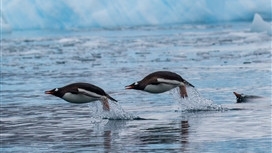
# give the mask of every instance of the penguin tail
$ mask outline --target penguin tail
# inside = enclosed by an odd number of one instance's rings
[[[194,88],[194,85],[193,85],[187,81],[185,80],[184,79],[184,84],[190,86]]]
[[[112,96],[106,95],[107,97],[108,98],[113,101],[118,102],[118,101],[111,97]]]

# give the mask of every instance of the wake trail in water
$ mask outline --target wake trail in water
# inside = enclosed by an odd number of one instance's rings
[[[201,96],[197,89],[191,87],[187,87],[188,97],[186,98],[181,98],[179,93],[179,89],[177,88],[169,92],[174,96],[174,99],[178,102],[179,106],[178,111],[185,112],[190,112],[211,111],[226,111],[231,109],[225,108],[220,105],[215,104],[212,100],[207,99]],[[110,109],[110,111],[104,111],[100,102],[90,103],[89,104],[90,112],[90,116],[93,122],[99,122],[103,119],[116,120],[146,120],[146,119],[127,112],[123,109],[119,103],[109,101]]]
[[[201,96],[197,89],[191,87],[187,87],[188,97],[186,98],[181,98],[179,93],[179,89],[177,88],[173,90],[170,92],[178,102],[180,107],[179,110],[183,112],[185,111],[189,112],[206,111],[223,111],[228,109],[224,108],[220,105],[214,104],[212,100],[207,99]]]

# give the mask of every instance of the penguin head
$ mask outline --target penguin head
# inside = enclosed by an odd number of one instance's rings
[[[140,82],[135,82],[130,85],[124,87],[127,89],[132,89],[141,90],[139,83]]]
[[[62,97],[63,96],[59,88],[54,88],[54,89],[47,91],[45,91],[45,94],[50,94],[58,97]]]

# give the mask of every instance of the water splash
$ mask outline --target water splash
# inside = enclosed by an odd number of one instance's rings
[[[181,110],[182,112],[186,111],[188,112],[203,111],[220,111],[227,110],[220,105],[214,104],[212,100],[207,99],[201,96],[199,92],[194,88],[190,87],[187,87],[188,98],[181,98],[179,93],[179,89],[177,88],[173,90],[170,92],[179,103],[180,108],[178,109]]]
[[[141,118],[125,111],[120,105],[119,103],[109,101],[110,107],[110,111],[104,111],[100,102],[99,101],[97,102],[91,103],[89,104],[90,112],[90,116],[93,122],[99,122],[103,119],[116,120],[132,120],[139,119]]]

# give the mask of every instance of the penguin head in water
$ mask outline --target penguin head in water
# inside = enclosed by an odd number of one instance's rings
[[[244,94],[240,94],[235,92],[233,92],[236,97],[236,102],[239,103],[246,102],[245,95]]]

